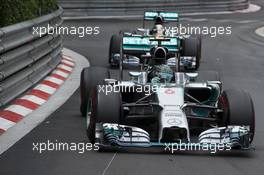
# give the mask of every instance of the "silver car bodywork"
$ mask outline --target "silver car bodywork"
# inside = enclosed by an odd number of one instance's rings
[[[150,133],[143,129],[138,127],[119,124],[117,123],[97,123],[96,132],[96,139],[98,144],[102,147],[164,147],[167,145],[182,143],[192,143],[194,142],[200,146],[205,144],[212,145],[212,144],[216,145],[223,144],[224,147],[233,148],[237,147],[245,149],[250,148],[249,139],[249,130],[248,126],[227,126],[223,127],[213,126],[199,133],[197,139],[192,137],[188,120],[189,119],[185,109],[191,106],[198,109],[209,108],[207,109],[217,110],[217,101],[213,106],[201,105],[201,106],[194,104],[185,101],[185,94],[186,88],[203,88],[205,89],[216,88],[216,98],[219,98],[221,90],[221,82],[217,81],[205,82],[196,82],[190,81],[198,75],[189,73],[175,73],[175,83],[169,83],[157,84],[155,88],[155,93],[157,97],[157,104],[152,103],[161,109],[158,115],[158,139],[154,141],[150,138]],[[138,84],[145,86],[149,85],[153,86],[153,85],[140,81],[147,78],[144,78],[145,74],[139,73],[138,74],[134,72],[135,73],[131,73],[133,81],[127,81],[119,82],[113,85],[115,87],[132,87]],[[180,136],[168,142],[167,135],[178,132]],[[105,81],[113,83],[110,79]],[[191,110],[191,114],[196,112]],[[137,79],[134,79],[136,75]],[[144,83],[146,84],[139,84]]]

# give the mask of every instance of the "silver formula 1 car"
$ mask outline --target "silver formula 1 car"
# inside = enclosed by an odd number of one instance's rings
[[[120,58],[121,54],[120,45],[124,45],[123,49],[127,52],[123,56],[123,63],[130,65],[132,64],[137,65],[145,60],[140,57],[142,54],[153,53],[153,55],[155,51],[158,57],[161,52],[166,52],[161,56],[165,56],[167,59],[173,57],[177,54],[182,58],[181,60],[182,64],[185,64],[185,69],[192,70],[196,70],[200,67],[201,53],[201,36],[192,36],[175,34],[175,33],[168,29],[166,29],[167,23],[175,22],[178,27],[179,19],[178,13],[164,12],[144,12],[143,28],[139,28],[135,31],[127,30],[123,30],[117,35],[112,35],[110,42],[109,53],[109,62],[111,66],[118,66],[120,63]],[[154,20],[154,26],[150,29],[146,28],[146,22]],[[156,39],[159,37],[160,41],[159,43]]]
[[[138,147],[142,148],[163,147],[167,145],[180,144],[192,144],[201,146],[206,145],[212,145],[230,149],[249,149],[253,140],[255,127],[254,108],[252,100],[249,94],[241,90],[223,90],[221,81],[217,72],[211,71],[201,71],[197,73],[187,73],[179,71],[182,64],[174,67],[169,64],[169,60],[153,57],[146,55],[142,55],[142,58],[153,60],[146,64],[143,63],[141,71],[133,72],[129,72],[130,79],[126,81],[123,78],[122,66],[120,66],[120,81],[110,79],[107,68],[90,67],[85,69],[82,73],[81,88],[81,94],[90,94],[85,100],[82,96],[82,101],[86,100],[86,107],[82,114],[86,117],[87,131],[87,135],[92,143],[96,143],[102,148],[117,148]],[[179,58],[175,57],[177,63]]]
[[[132,81],[122,81],[118,82],[111,79],[105,79],[105,84],[99,85],[93,90],[88,106],[86,117],[88,137],[92,143],[97,143],[101,148],[112,147],[161,147],[167,144],[186,143],[209,144],[223,144],[227,147],[239,149],[249,149],[254,136],[254,110],[252,101],[248,93],[240,90],[222,90],[220,81],[215,76],[215,72],[200,72],[200,75],[193,73],[185,73],[175,72],[172,77],[172,81],[155,83],[146,81],[145,72],[130,72]]]

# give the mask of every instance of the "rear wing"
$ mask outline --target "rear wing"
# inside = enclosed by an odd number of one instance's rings
[[[162,16],[164,18],[165,22],[170,22],[177,21],[175,22],[179,21],[179,14],[174,12],[145,12],[144,15],[144,20],[148,20],[149,21],[156,20],[154,19],[158,16]]]
[[[152,41],[153,37],[147,36],[141,37],[143,36],[124,36],[123,39],[123,51],[124,53],[139,52],[149,52],[151,48],[158,45],[158,41]],[[170,36],[169,41],[162,41],[160,45],[167,48],[169,52],[177,52],[179,49],[179,39],[175,37],[171,37]]]

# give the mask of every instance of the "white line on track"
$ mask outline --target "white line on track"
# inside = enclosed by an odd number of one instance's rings
[[[26,95],[20,98],[21,99],[22,99],[30,101],[35,103],[39,105],[41,105],[45,103],[47,101],[34,95]]]
[[[3,119],[5,118],[0,117],[0,128],[1,128],[6,131],[8,129],[16,124],[16,123],[9,120]]]
[[[25,116],[31,113],[33,110],[30,109],[20,105],[12,105],[4,110],[9,111],[10,111],[20,115],[23,116]]]
[[[57,74],[65,78],[67,78],[69,74],[66,73],[59,70],[56,70],[52,73]]]
[[[63,57],[66,59],[73,61],[74,60],[70,57],[65,55]]]
[[[117,151],[113,156],[112,158],[107,165],[102,174],[103,175],[105,175],[106,172],[115,158],[117,154]]]
[[[33,89],[35,89],[40,90],[48,94],[53,94],[56,90],[56,89],[50,86],[43,84],[41,84],[37,86]]]
[[[66,60],[67,59],[63,59],[62,62],[63,63],[67,64],[71,66],[74,66],[74,63],[71,62]]]
[[[52,82],[56,84],[61,85],[64,81],[55,77],[50,76],[44,79],[51,82]]]
[[[62,64],[57,67],[60,68],[61,68],[71,72],[71,71],[74,69],[70,67]]]

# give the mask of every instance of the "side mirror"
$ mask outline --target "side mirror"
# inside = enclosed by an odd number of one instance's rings
[[[146,84],[147,82],[147,72],[129,72],[129,74],[132,78],[132,81],[136,82],[134,83],[142,84]]]
[[[129,75],[133,77],[137,77],[141,75],[141,72],[129,72]]]
[[[115,79],[104,79],[104,82],[109,85],[114,85],[118,83],[119,82]]]
[[[186,73],[187,78],[191,81],[193,81],[198,77],[198,73]]]

